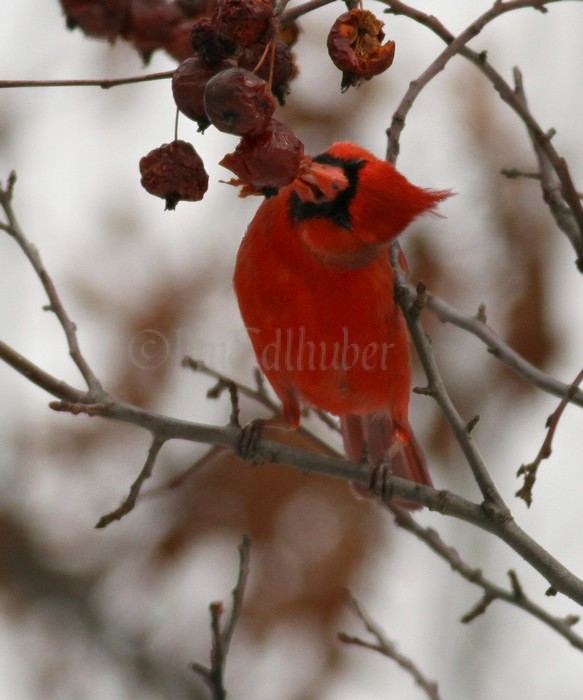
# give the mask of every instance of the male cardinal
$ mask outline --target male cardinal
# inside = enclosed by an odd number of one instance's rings
[[[299,425],[301,403],[339,416],[347,458],[358,462],[365,449],[372,466],[390,456],[392,474],[426,485],[431,485],[424,456],[409,426],[408,412],[411,384],[409,337],[405,320],[394,298],[394,274],[390,263],[389,244],[418,216],[433,209],[451,193],[421,188],[410,183],[391,165],[352,143],[338,143],[314,159],[309,170],[261,204],[243,239],[236,259],[234,286],[240,310],[260,366],[282,403],[282,416],[267,423],[295,430]]]

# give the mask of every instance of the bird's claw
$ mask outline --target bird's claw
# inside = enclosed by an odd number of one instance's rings
[[[255,454],[258,442],[262,435],[265,425],[264,420],[256,419],[248,423],[241,429],[235,449],[236,453],[243,459],[247,461],[257,462],[258,460]]]
[[[379,497],[383,502],[387,502],[391,500],[393,496],[393,487],[391,479],[392,475],[391,459],[390,455],[386,455],[374,465],[370,469],[368,488],[369,492],[374,495]]]

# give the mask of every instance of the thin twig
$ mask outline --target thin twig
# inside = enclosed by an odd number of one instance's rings
[[[533,130],[527,126],[539,166],[539,178],[543,197],[557,225],[566,235],[575,249],[579,251],[579,264],[583,273],[583,236],[580,225],[573,209],[566,204],[563,190],[559,176],[560,171],[555,168],[547,152]],[[514,92],[518,101],[523,105],[524,109],[529,110],[522,75],[516,66],[513,71],[514,83]],[[567,169],[566,163],[562,159],[561,169]],[[550,144],[551,134],[546,134],[547,140]],[[579,193],[575,191],[576,198],[580,198]]]
[[[560,419],[566,407],[570,402],[579,385],[583,380],[583,370],[581,370],[566,392],[558,406],[548,419],[547,424],[548,431],[541,447],[534,461],[519,468],[516,476],[524,476],[524,482],[522,487],[517,491],[515,495],[524,500],[530,508],[532,501],[532,490],[534,486],[540,464],[551,455],[552,449],[552,442]]]
[[[571,645],[583,652],[583,638],[573,631],[574,618],[570,616],[566,618],[555,617],[527,597],[519,583],[516,573],[512,570],[508,572],[511,584],[511,590],[504,589],[485,577],[480,569],[473,568],[462,559],[457,550],[445,543],[437,531],[431,528],[422,526],[404,509],[389,505],[389,509],[393,512],[396,524],[401,528],[409,532],[423,542],[440,557],[450,564],[452,569],[466,580],[482,589],[484,593],[481,599],[474,608],[461,618],[462,622],[467,623],[486,610],[490,603],[496,600],[501,600],[521,609],[539,620],[566,639]]]
[[[2,360],[21,374],[28,380],[48,393],[57,398],[66,401],[77,403],[91,402],[92,398],[89,394],[80,391],[63,381],[54,377],[37,366],[5,343],[0,340],[0,359]]]
[[[561,184],[561,194],[569,210],[563,217],[572,219],[568,226],[568,236],[577,255],[577,266],[583,273],[583,207],[565,161],[556,151],[548,135],[540,126],[517,93],[488,62],[486,52],[477,52],[470,49],[464,43],[475,36],[486,24],[503,13],[521,8],[531,7],[545,12],[545,5],[562,0],[509,0],[505,2],[496,1],[488,11],[474,22],[456,38],[435,16],[424,13],[407,5],[399,0],[383,0],[389,7],[387,12],[408,17],[428,28],[443,40],[448,46],[418,80],[413,82],[395,113],[388,132],[389,140],[386,159],[394,163],[399,153],[399,138],[405,123],[405,118],[414,101],[423,87],[442,70],[454,54],[450,46],[455,45],[455,52],[467,59],[484,74],[501,97],[520,118],[525,125],[531,137],[538,145],[552,166]]]
[[[249,572],[250,538],[245,534],[239,547],[239,559],[238,578],[235,586],[232,591],[232,608],[230,616],[222,629],[220,623],[224,608],[221,602],[212,602],[209,607],[211,616],[211,632],[212,636],[210,658],[211,666],[207,667],[197,662],[192,662],[190,666],[205,682],[211,691],[214,700],[225,700],[227,693],[224,682],[224,673],[231,640],[242,610],[244,594]]]
[[[221,395],[223,391],[228,390],[231,385],[236,387],[239,394],[245,396],[262,405],[273,413],[278,413],[280,409],[278,403],[271,399],[268,394],[263,383],[257,383],[257,388],[255,389],[241,383],[235,382],[230,378],[206,365],[203,361],[195,359],[186,355],[182,361],[182,366],[209,377],[217,380],[217,384],[207,392],[207,398],[217,398]]]
[[[142,469],[130,488],[128,495],[119,507],[101,517],[95,527],[99,529],[104,528],[116,520],[120,520],[134,508],[144,482],[151,477],[156,460],[160,451],[166,440],[155,436],[149,449],[147,458]]]
[[[282,27],[296,20],[300,17],[322,7],[323,7],[336,1],[334,0],[308,0],[308,1],[298,6],[285,11],[282,17],[281,21]]]
[[[437,364],[430,339],[421,326],[419,318],[419,312],[415,305],[399,261],[399,252],[398,245],[394,244],[391,253],[393,269],[395,276],[395,295],[404,313],[412,339],[428,380],[427,393],[436,401],[454,434],[472,471],[475,480],[483,496],[485,506],[494,508],[497,513],[496,517],[503,519],[511,517],[506,505],[494,483],[474,443],[471,433],[468,429],[468,422],[462,419],[447,392]],[[421,293],[426,294],[424,285]]]
[[[5,88],[28,88],[51,87],[98,87],[105,89],[122,85],[153,81],[171,78],[176,71],[172,70],[157,73],[123,78],[107,79],[82,79],[60,80],[0,80],[0,89]]]
[[[77,330],[75,325],[68,315],[61,301],[54,284],[43,263],[37,248],[28,241],[19,224],[12,208],[12,199],[16,175],[12,173],[5,188],[0,185],[0,206],[3,210],[7,218],[7,223],[1,226],[16,242],[30,262],[46,293],[49,300],[49,304],[46,309],[54,312],[66,336],[70,355],[86,382],[89,389],[95,398],[105,398],[105,393],[100,382],[81,352],[77,338]]]
[[[376,651],[393,660],[414,679],[418,686],[422,689],[429,700],[441,700],[437,685],[434,681],[429,681],[412,660],[397,650],[395,643],[389,640],[378,626],[365,612],[362,607],[350,593],[349,598],[352,608],[367,630],[376,641],[369,642],[342,632],[337,635],[340,642],[359,646]]]
[[[544,391],[560,398],[564,397],[570,390],[569,385],[540,370],[526,360],[509,346],[487,325],[483,309],[475,315],[464,314],[433,293],[428,293],[426,299],[426,307],[444,323],[448,323],[467,331],[484,342],[489,352],[517,374]],[[583,407],[583,391],[577,389],[569,393],[570,401],[579,406]],[[410,294],[415,289],[409,284]]]

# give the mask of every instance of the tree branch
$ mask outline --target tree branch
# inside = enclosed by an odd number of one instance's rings
[[[209,607],[211,616],[211,627],[212,639],[210,656],[211,666],[207,667],[197,662],[191,662],[191,669],[201,676],[212,692],[213,700],[226,700],[227,694],[224,684],[224,674],[230,643],[237,623],[241,614],[245,589],[249,571],[250,538],[245,534],[239,547],[239,561],[238,578],[232,593],[233,603],[231,613],[225,625],[221,630],[220,619],[224,611],[223,604],[219,602],[212,602]]]
[[[431,311],[444,323],[448,323],[467,331],[484,342],[489,352],[517,374],[541,389],[555,396],[561,398],[569,394],[569,401],[583,408],[583,391],[577,389],[571,390],[570,385],[564,383],[543,372],[527,361],[509,346],[487,325],[483,308],[474,316],[464,314],[433,293],[426,293],[426,306]],[[410,294],[414,293],[413,285],[409,285]]]
[[[373,650],[378,652],[394,661],[413,678],[429,700],[440,700],[437,683],[428,680],[413,661],[398,651],[394,642],[390,641],[379,628],[364,611],[362,607],[353,596],[349,593],[351,606],[365,628],[375,640],[375,644],[342,632],[338,633],[338,639],[345,644],[350,644]]]
[[[511,582],[511,590],[507,590],[494,583],[485,577],[480,569],[473,568],[467,564],[453,547],[448,546],[434,529],[422,527],[410,514],[403,509],[389,504],[388,508],[393,512],[396,524],[403,529],[409,532],[423,542],[433,551],[450,565],[452,569],[469,582],[483,589],[484,593],[483,597],[473,609],[462,618],[462,622],[468,623],[478,615],[483,613],[494,600],[501,600],[521,609],[535,617],[564,638],[576,649],[583,651],[583,638],[573,631],[572,626],[579,619],[574,617],[562,618],[553,616],[528,598],[520,586],[515,573],[511,571],[509,575]]]
[[[130,488],[128,495],[119,507],[107,514],[101,517],[95,527],[99,529],[104,528],[112,522],[116,520],[120,520],[134,508],[144,482],[151,477],[156,460],[161,449],[166,440],[154,435],[148,454],[146,461],[142,469]]]
[[[16,175],[13,171],[9,177],[8,182],[5,188],[0,185],[0,206],[4,211],[8,221],[1,226],[16,242],[29,260],[43,287],[49,300],[49,304],[45,309],[54,312],[65,334],[69,349],[70,355],[85,380],[90,391],[96,399],[105,397],[105,393],[99,381],[82,354],[78,343],[76,326],[69,317],[61,301],[54,284],[43,263],[36,247],[29,242],[22,231],[17,220],[12,207],[12,199]]]
[[[557,408],[548,419],[547,424],[548,431],[541,447],[534,461],[526,465],[522,465],[517,472],[517,476],[524,476],[524,482],[522,487],[517,491],[515,495],[524,500],[530,508],[532,501],[532,490],[534,486],[539,466],[543,460],[551,456],[552,441],[560,419],[573,394],[578,390],[578,386],[583,380],[583,370],[581,370],[561,400]]]
[[[172,70],[157,73],[123,78],[109,79],[83,79],[61,80],[0,80],[0,89],[5,88],[27,88],[50,87],[98,87],[105,89],[122,85],[153,81],[171,78],[176,71]]]
[[[383,0],[389,6],[388,13],[406,16],[427,27],[443,40],[448,46],[410,87],[393,116],[392,124],[387,132],[389,139],[387,154],[387,161],[394,163],[398,157],[400,136],[405,124],[405,118],[419,94],[432,78],[440,72],[455,54],[459,54],[471,62],[486,76],[500,96],[522,120],[526,127],[532,140],[537,144],[552,166],[561,185],[561,195],[570,212],[561,214],[563,219],[571,218],[573,223],[568,226],[569,238],[577,255],[576,265],[583,273],[583,207],[565,161],[556,151],[548,136],[531,114],[520,95],[514,90],[488,62],[485,52],[476,52],[468,48],[465,44],[474,37],[491,21],[505,12],[528,7],[544,11],[545,5],[562,0],[508,0],[504,2],[496,0],[490,9],[456,37],[435,17],[410,7],[399,0]]]

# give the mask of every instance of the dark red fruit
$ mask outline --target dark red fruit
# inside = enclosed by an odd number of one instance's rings
[[[169,144],[165,144],[153,150],[141,159],[139,165],[141,176],[141,184],[149,193],[164,199],[166,203],[165,209],[173,211],[179,201],[198,201],[202,199],[208,188],[208,175],[205,170],[202,160],[191,144],[180,140],[176,140]]]
[[[213,20],[215,24],[217,33],[241,46],[246,47],[259,42],[266,42],[274,36],[276,23],[274,17],[273,9],[270,0],[219,0],[213,15]]]
[[[164,43],[162,48],[172,57],[178,61],[182,61],[193,55],[190,41],[192,25],[192,19],[186,19],[175,27],[167,39]]]
[[[242,68],[232,68],[221,71],[209,80],[206,86],[204,96],[204,105],[208,118],[215,127],[224,132],[241,136],[248,135],[256,135],[264,131],[268,124],[275,109],[275,101],[268,84],[256,75]]]
[[[268,84],[263,80],[244,68],[230,68],[217,74],[209,80],[204,92],[204,106],[208,117],[213,125],[225,133],[240,136],[260,134],[267,126],[275,109],[275,101]]]
[[[287,125],[272,118],[265,131],[256,136],[244,136],[234,152],[226,155],[219,163],[237,176],[230,184],[243,185],[241,196],[260,193],[266,196],[272,196],[282,187],[292,182],[299,173],[304,161],[304,145]]]
[[[174,0],[174,4],[178,6],[187,17],[194,18],[209,14],[207,13],[214,8],[214,0]]]
[[[129,9],[130,0],[61,0],[61,4],[66,15],[69,28],[79,27],[86,35],[96,37],[103,37],[113,41],[120,33],[124,26]]]
[[[382,30],[384,23],[372,13],[365,10],[355,9],[340,16],[335,22],[330,31],[327,41],[328,50],[333,62],[343,73],[341,88],[343,92],[351,86],[358,86],[361,82],[381,73],[387,69],[393,62],[395,50],[395,44],[392,40],[382,45],[385,36]]]
[[[275,54],[273,62],[273,67],[271,88],[272,92],[282,106],[285,104],[285,99],[289,91],[289,82],[297,73],[297,69],[294,63],[293,55],[288,45],[279,39],[275,41]],[[254,72],[266,49],[266,44],[256,44],[244,49],[238,57],[238,66]],[[272,60],[270,47],[256,74],[265,80],[269,82]]]
[[[198,123],[198,131],[203,132],[211,123],[205,111],[204,100],[205,88],[209,80],[219,71],[233,67],[234,61],[222,61],[218,66],[210,67],[197,56],[186,59],[178,66],[172,78],[172,91],[177,107],[184,115]]]
[[[279,29],[278,38],[291,48],[294,46],[297,41],[300,31],[300,27],[296,21],[292,21],[287,23]]]
[[[214,23],[210,17],[202,17],[193,23],[191,33],[191,47],[194,53],[201,58],[202,61],[210,66],[216,65],[226,58],[234,54],[237,49],[237,45],[229,40],[225,39],[216,33]]]
[[[131,41],[142,55],[146,62],[153,52],[171,43],[176,33],[187,17],[178,5],[161,0],[131,0],[127,27],[124,33],[124,37]]]

